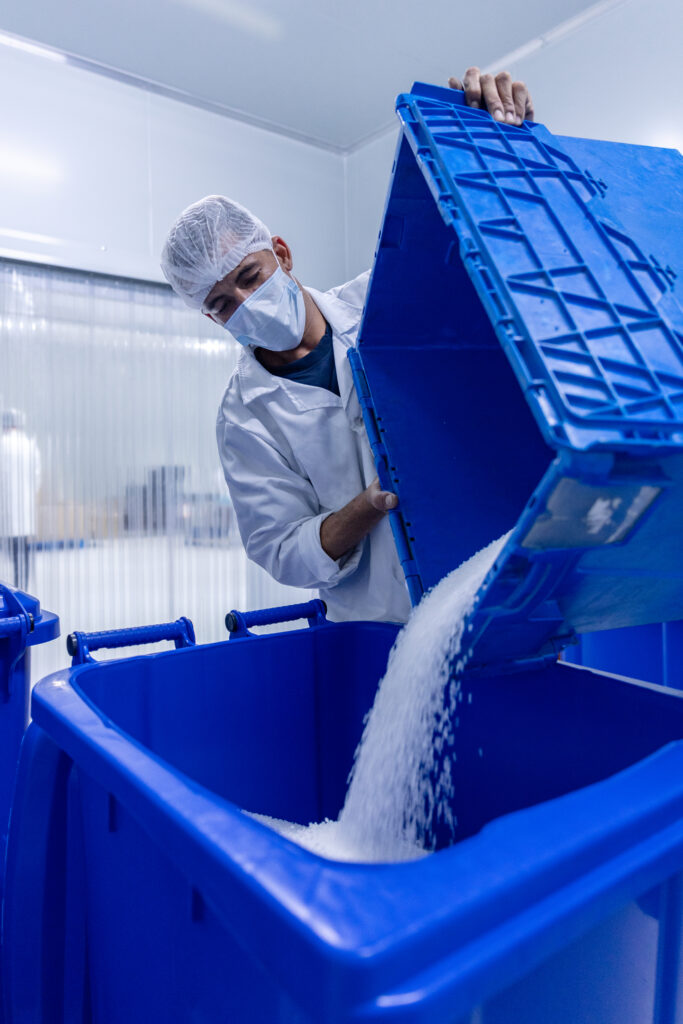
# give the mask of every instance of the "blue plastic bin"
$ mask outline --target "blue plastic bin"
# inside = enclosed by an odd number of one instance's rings
[[[638,1024],[676,1020],[683,898],[683,695],[565,665],[467,679],[459,731],[454,803],[461,841],[425,860],[399,865],[352,865],[323,861],[243,814],[240,808],[302,822],[338,814],[355,745],[396,630],[389,625],[345,622],[73,668],[44,679],[33,691],[33,720],[24,742],[9,846],[4,958],[10,1021],[183,1022],[395,1022],[514,1024]]]
[[[646,624],[645,625],[585,634],[579,638],[577,644],[566,648],[563,654],[564,661],[683,690],[683,621]]]
[[[38,601],[33,597],[0,583],[0,908],[3,901],[5,853],[10,812],[14,792],[20,745],[28,720],[30,685],[30,649],[59,635],[59,619],[53,614],[42,610]],[[2,973],[0,969],[0,1022],[3,1022]]]
[[[30,648],[59,636],[59,621],[56,615],[42,610],[38,599],[0,583],[0,864],[3,860],[20,744],[28,719],[30,687]],[[0,872],[0,898],[2,893]]]

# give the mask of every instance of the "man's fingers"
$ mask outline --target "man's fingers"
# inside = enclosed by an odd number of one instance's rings
[[[462,80],[455,77],[449,79],[450,88],[464,89],[466,105],[476,108],[484,108],[498,121],[510,124],[521,125],[525,118],[534,119],[533,105],[525,84],[519,81],[513,82],[509,71],[502,71],[494,76],[489,73],[482,74],[477,66],[468,67]]]
[[[502,104],[506,122],[510,124],[517,123],[517,118],[513,96],[511,74],[506,71],[498,73],[495,77],[495,82],[499,97]]]
[[[371,500],[373,506],[379,511],[385,512],[396,508],[398,504],[398,499],[396,495],[390,492],[378,491],[372,495]]]
[[[385,512],[398,507],[398,497],[392,492],[382,490],[377,476],[371,483],[365,492],[372,507],[381,512]]]
[[[527,115],[527,108],[530,100],[526,86],[523,82],[516,81],[512,83],[512,90],[516,119],[516,123],[521,125]]]
[[[479,67],[473,66],[466,70],[463,81],[466,103],[473,108],[480,108],[482,104],[481,76]]]
[[[497,84],[492,74],[483,74],[481,78],[482,101],[484,106],[497,121],[505,121],[505,113],[502,101],[499,94]]]

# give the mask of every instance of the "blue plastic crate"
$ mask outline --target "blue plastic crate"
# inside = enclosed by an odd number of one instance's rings
[[[397,106],[403,125],[357,350],[350,355],[383,483],[397,492],[401,506],[391,519],[413,601],[467,557],[507,530],[514,531],[490,578],[475,621],[475,661],[488,664],[554,656],[576,633],[683,617],[683,416],[683,316],[676,268],[683,255],[683,158],[676,152],[554,137],[541,125],[507,126],[463,105],[460,93],[417,85]]]
[[[453,802],[461,841],[426,860],[394,865],[352,865],[323,861],[243,814],[240,808],[303,822],[338,814],[356,741],[396,631],[392,626],[367,623],[319,624],[312,628],[75,667],[45,679],[34,689],[32,722],[24,741],[9,846],[3,953],[9,1022],[39,1019],[47,1006],[51,1022],[95,1020],[102,1024],[185,1024],[190,1020],[247,1024],[361,1024],[381,1021],[417,1024],[556,1024],[673,1022],[678,990],[683,854],[683,695],[566,665],[467,679],[460,721]]]

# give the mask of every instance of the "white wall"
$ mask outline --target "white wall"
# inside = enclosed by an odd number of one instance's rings
[[[683,61],[680,54],[683,35],[683,4],[678,0],[631,0],[513,63],[505,63],[515,77],[527,81],[534,98],[536,115],[553,133],[683,149],[683,118],[680,107],[683,96]],[[347,189],[348,277],[369,266],[374,249],[395,146],[395,133],[391,132],[347,157]]]
[[[346,171],[346,223],[347,245],[347,277],[351,278],[371,265],[383,214],[398,136],[396,128],[345,157]]]
[[[169,224],[186,205],[208,192],[222,192],[239,198],[293,245],[297,273],[306,282],[326,288],[360,272],[371,264],[390,175],[397,133],[393,130],[345,157],[70,66],[4,47],[0,48],[0,90],[13,101],[3,106],[0,158],[0,254],[159,281],[158,254]],[[683,27],[681,0],[630,0],[510,65],[514,74],[530,83],[539,118],[556,133],[683,147],[683,120],[677,105],[683,93],[683,66],[679,53]]]
[[[680,107],[683,94],[683,4],[678,0],[631,0],[627,3],[590,21],[578,30],[538,50],[510,67],[514,75],[527,81],[533,89],[537,118],[555,133],[647,145],[683,148],[683,120]]]
[[[327,288],[345,278],[344,160],[332,152],[171,100],[89,71],[0,46],[0,94],[13,100],[3,104],[0,156],[0,255],[159,281],[158,255],[170,224],[185,206],[208,193],[230,194],[255,210],[274,232],[288,239],[294,251],[296,270],[305,282]]]

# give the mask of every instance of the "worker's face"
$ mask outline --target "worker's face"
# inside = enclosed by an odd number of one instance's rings
[[[276,235],[272,239],[274,251],[265,250],[250,254],[232,271],[214,286],[203,303],[202,312],[220,325],[225,325],[237,308],[273,274],[279,265],[288,274],[292,266],[291,252],[286,243]]]

